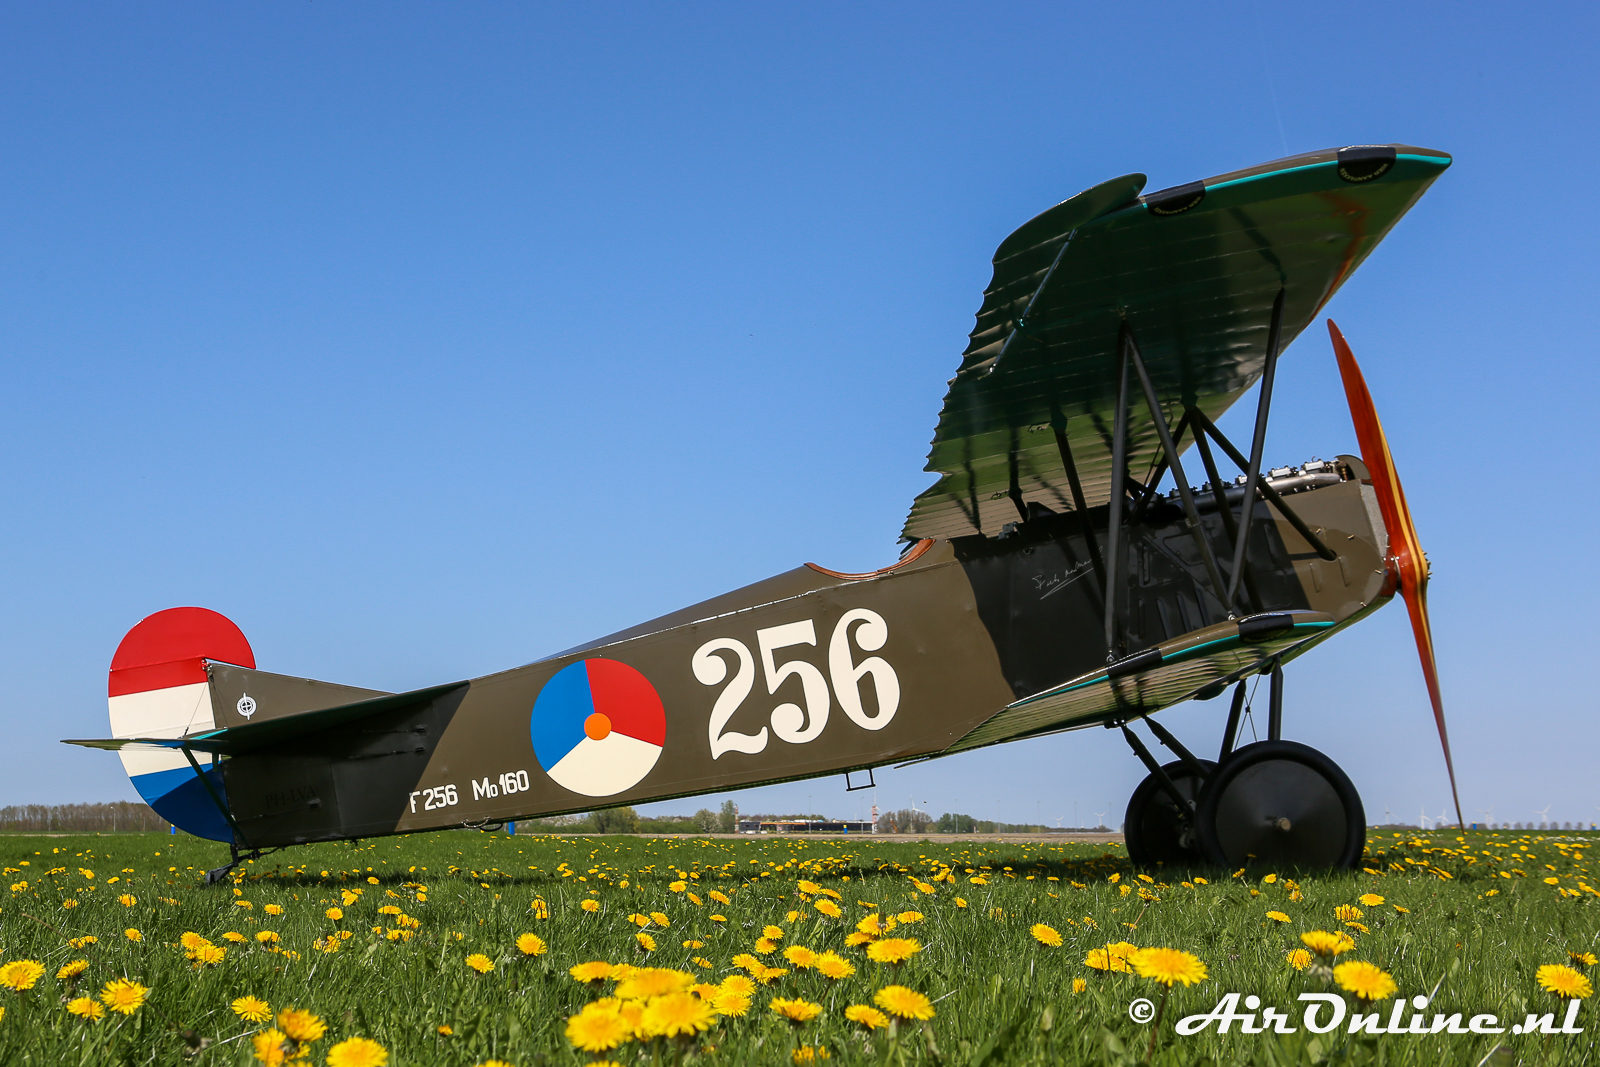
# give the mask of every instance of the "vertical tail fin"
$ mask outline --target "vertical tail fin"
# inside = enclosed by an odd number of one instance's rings
[[[247,639],[235,624],[220,613],[197,607],[177,607],[158,612],[140,621],[124,637],[112,659],[108,687],[111,734],[118,737],[182,737],[215,727],[205,661],[214,660],[254,669],[254,656]],[[183,753],[151,746],[128,746],[119,751],[126,772],[143,799],[163,818],[193,835],[220,841],[232,841],[232,829]],[[224,796],[220,770],[214,765],[205,772],[218,796]]]

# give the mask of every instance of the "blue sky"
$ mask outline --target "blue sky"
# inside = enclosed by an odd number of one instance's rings
[[[1061,5],[552,6],[531,4],[11,5],[0,38],[0,492],[0,718],[9,737],[0,804],[134,798],[114,757],[55,743],[106,731],[104,671],[125,629],[161,607],[200,603],[238,621],[264,669],[398,691],[503,669],[804,562],[857,571],[890,562],[940,405],[1001,238],[1036,212],[1108,176],[1139,170],[1156,189],[1308,149],[1398,140],[1452,152],[1457,162],[1329,306],[1363,361],[1434,568],[1432,607],[1463,803],[1470,818],[1600,820],[1592,655],[1596,503],[1587,481],[1596,384],[1596,217],[1584,177],[1596,172],[1596,12],[1590,5],[1256,4],[1135,8]],[[1397,603],[1290,669],[1285,731],[1345,765],[1375,820],[1441,814],[1449,794],[1404,611]],[[1114,735],[1096,729],[878,774],[877,803],[1016,820],[1117,821],[1142,768]],[[1276,464],[1356,450],[1330,352],[1316,329],[1285,353],[1267,457]],[[740,794],[745,810],[814,809],[853,818],[874,800],[825,779]],[[1164,720],[1200,750],[1214,748],[1225,706],[1175,708]]]

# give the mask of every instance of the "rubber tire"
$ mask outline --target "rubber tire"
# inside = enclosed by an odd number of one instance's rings
[[[1151,773],[1138,785],[1130,798],[1124,821],[1125,843],[1130,861],[1137,866],[1194,866],[1205,862],[1196,834],[1189,835],[1193,844],[1186,849],[1180,839],[1187,825],[1179,818],[1177,807],[1161,786],[1155,775]],[[1162,769],[1185,796],[1193,800],[1203,784],[1196,782],[1192,771],[1184,761],[1178,760],[1164,765]],[[1215,771],[1216,763],[1200,760],[1208,775]]]
[[[1199,799],[1197,815],[1198,840],[1207,862],[1225,868],[1268,866],[1276,868],[1347,869],[1357,867],[1365,847],[1365,816],[1360,797],[1347,775],[1326,755],[1301,743],[1268,739],[1235,750],[1208,779]],[[1278,819],[1288,819],[1289,830],[1278,829]]]

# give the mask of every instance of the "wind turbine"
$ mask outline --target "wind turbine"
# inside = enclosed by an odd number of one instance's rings
[[[1548,812],[1553,805],[1547,805],[1547,808],[1541,810],[1535,809],[1536,814],[1540,816],[1540,822],[1541,826],[1547,823]]]
[[[1493,808],[1489,809],[1478,809],[1480,813],[1485,815],[1485,828],[1489,828],[1491,826],[1493,819]]]
[[[1097,822],[1096,825],[1096,830],[1101,830],[1105,829],[1104,824],[1104,816],[1106,812],[1096,813]]]

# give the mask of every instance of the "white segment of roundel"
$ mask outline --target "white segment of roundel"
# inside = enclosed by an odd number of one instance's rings
[[[566,789],[583,795],[596,797],[614,795],[638,783],[654,766],[662,750],[659,746],[613,731],[605,739],[597,740],[586,737],[547,772],[551,778]]]
[[[196,683],[110,697],[109,710],[112,734],[116,737],[142,737],[175,738],[213,729],[215,725],[208,683]],[[155,747],[128,747],[119,751],[127,774],[134,776],[188,766],[188,762],[181,752]]]

